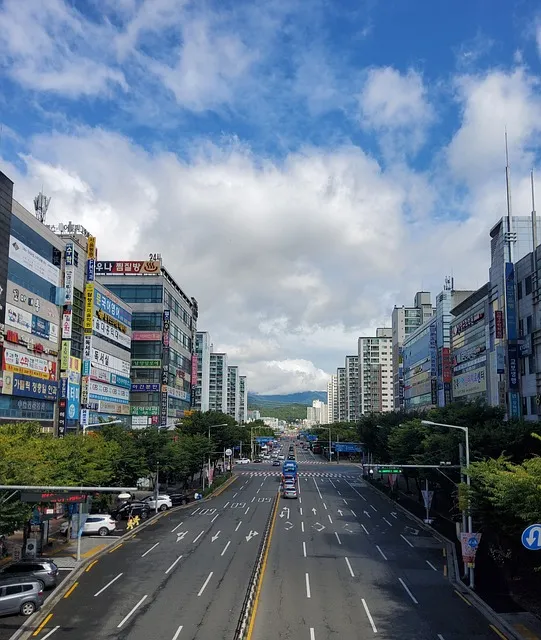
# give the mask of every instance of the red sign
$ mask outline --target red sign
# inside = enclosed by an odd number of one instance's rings
[[[442,348],[442,375],[444,383],[450,383],[452,380],[452,374],[450,352],[450,348]]]
[[[197,383],[198,363],[197,355],[196,354],[192,354],[192,360],[191,381],[191,385],[196,387]]]
[[[161,341],[162,337],[162,331],[134,331],[132,334],[132,341]]]
[[[161,271],[161,260],[150,260],[148,261],[96,261],[95,268],[95,275],[160,275]]]
[[[495,339],[503,339],[504,334],[503,311],[497,310],[495,313]]]

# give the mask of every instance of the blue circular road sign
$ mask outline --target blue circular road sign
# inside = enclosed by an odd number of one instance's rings
[[[477,539],[476,537],[472,537],[468,539],[468,545],[473,549],[477,548],[478,544],[479,544]]]
[[[541,550],[541,524],[533,524],[526,528],[523,532],[521,537],[521,541],[524,547],[530,550]]]

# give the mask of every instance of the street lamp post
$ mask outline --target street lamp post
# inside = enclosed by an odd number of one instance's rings
[[[87,435],[86,434],[87,429],[95,427],[101,427],[110,425],[115,424],[121,424],[122,422],[121,420],[117,419],[115,420],[114,420],[102,423],[96,423],[85,425],[81,425],[83,430],[83,435]]]
[[[209,425],[208,430],[208,436],[209,446],[210,448],[211,430],[211,429],[216,428],[227,426],[228,426],[226,422],[221,424],[213,425]],[[210,485],[210,472],[211,464],[210,449],[209,447],[208,466],[207,487],[211,486]],[[204,482],[204,477],[203,479],[203,484]]]
[[[460,430],[464,432],[465,436],[466,472],[466,482],[468,489],[468,508],[467,523],[468,533],[473,533],[473,525],[471,513],[470,494],[471,482],[471,478],[469,473],[470,461],[469,432],[469,428],[462,426],[435,422],[422,419],[421,424],[432,426],[436,426]],[[470,566],[469,571],[470,587],[474,588],[474,568]]]

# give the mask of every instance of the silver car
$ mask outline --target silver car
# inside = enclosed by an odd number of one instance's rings
[[[29,616],[41,608],[44,601],[43,591],[39,582],[31,578],[14,578],[0,585],[0,615],[7,615],[20,614],[24,616]]]
[[[15,578],[20,579],[36,580],[42,588],[53,588],[57,585],[58,567],[51,559],[45,558],[37,558],[35,559],[23,559],[8,566],[0,572],[0,585],[3,585],[7,580],[11,580]]]

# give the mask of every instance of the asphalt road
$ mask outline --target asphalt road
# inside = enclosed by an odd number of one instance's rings
[[[260,595],[252,640],[354,640],[374,637],[385,640],[498,640],[499,635],[473,606],[456,591],[444,575],[445,558],[440,542],[400,512],[361,479],[358,465],[314,464],[319,458],[299,453],[299,500],[281,500]]]
[[[174,512],[168,512],[152,524],[113,548],[85,571],[74,589],[56,605],[51,618],[36,637],[57,640],[104,640],[110,638],[126,640],[207,640],[211,638],[231,638],[236,627],[264,528],[277,490],[277,483],[270,478],[240,477],[216,499]]]

